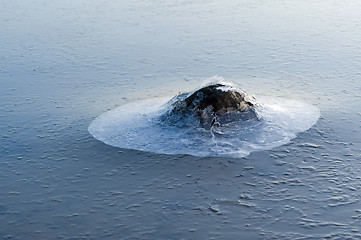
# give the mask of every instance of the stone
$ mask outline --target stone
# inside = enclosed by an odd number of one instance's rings
[[[190,94],[180,94],[173,103],[170,114],[175,114],[192,115],[199,119],[202,126],[206,128],[211,128],[215,123],[218,124],[226,123],[235,120],[246,120],[252,118],[258,118],[254,108],[255,103],[255,99],[249,97],[243,92],[234,88],[234,87],[219,83],[215,83],[204,87]]]

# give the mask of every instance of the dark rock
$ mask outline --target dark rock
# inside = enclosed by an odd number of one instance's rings
[[[182,94],[176,97],[172,104],[172,108],[169,114],[179,115],[180,114],[185,116],[192,115],[199,119],[201,125],[206,128],[210,128],[215,124],[220,124],[238,120],[247,120],[253,118],[258,118],[254,108],[255,100],[252,98],[247,97],[245,93],[225,84],[218,83],[216,84],[208,85],[190,94]]]

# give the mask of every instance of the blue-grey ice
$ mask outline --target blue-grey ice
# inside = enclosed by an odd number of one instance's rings
[[[320,115],[319,109],[311,104],[295,100],[265,96],[257,96],[253,107],[257,115],[257,118],[242,119],[241,115],[238,119],[220,124],[213,124],[208,128],[199,123],[199,119],[191,116],[185,117],[177,117],[176,120],[168,121],[168,114],[174,104],[174,98],[170,97],[153,98],[129,103],[101,115],[91,123],[88,130],[95,138],[109,145],[121,148],[138,150],[164,154],[187,154],[197,156],[225,156],[237,158],[247,156],[253,151],[266,150],[285,144],[297,136],[297,133],[305,131],[312,127],[317,121]],[[223,91],[227,91],[227,88],[233,88],[243,94],[244,92],[232,84],[227,83]],[[178,96],[189,96],[195,92],[185,93]]]

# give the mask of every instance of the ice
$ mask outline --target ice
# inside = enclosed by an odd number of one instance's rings
[[[159,124],[159,113],[166,110],[166,103],[172,98],[156,98],[133,102],[117,108],[101,115],[91,123],[88,130],[97,139],[109,145],[121,148],[166,154],[187,154],[197,156],[214,156],[243,157],[249,155],[252,151],[266,150],[286,143],[297,136],[297,133],[305,131],[312,127],[317,121],[320,115],[319,109],[313,105],[294,100],[262,96],[258,98],[257,111],[261,120],[252,120],[236,122],[215,127],[209,130],[191,126],[181,127]],[[188,121],[180,117],[179,121]]]
[[[236,1],[136,0],[132,1],[66,0],[5,0],[0,2],[0,190],[0,239],[88,239],[123,240],[144,239],[279,239],[283,240],[306,239],[361,239],[361,103],[361,0]],[[185,154],[175,155],[154,153],[109,146],[94,138],[88,131],[89,124],[101,114],[108,111],[118,119],[114,111],[120,106],[121,125],[127,123],[128,130],[135,126],[152,126],[139,133],[127,132],[128,145],[134,147],[135,139],[154,146],[154,140],[146,137],[160,135],[147,117],[157,111],[156,107],[131,109],[134,103],[147,99],[151,102],[162,96],[165,103],[171,96],[199,88],[207,77],[220,75],[264,103],[264,121],[276,121],[258,142],[250,134],[237,142],[230,141],[227,129],[215,128],[211,131],[189,131],[197,138],[184,137],[184,132],[170,128],[162,129],[174,135],[174,144],[170,141],[167,151],[184,152],[179,146],[189,145],[195,141],[204,146],[213,144],[213,148],[201,150],[208,154],[216,151],[220,154],[226,153],[238,146],[239,156],[246,156],[250,150],[241,143],[257,142],[250,149],[274,142],[278,147],[263,151],[255,151],[243,158],[211,157],[198,157]],[[295,105],[304,110],[302,116],[294,114],[307,122],[290,125],[291,111],[297,113]],[[315,106],[323,113],[315,125],[305,131],[312,123],[306,113],[316,118]],[[288,143],[278,146],[285,136],[280,129],[292,134]],[[244,124],[239,130],[248,131],[252,125]],[[205,81],[218,82],[221,78],[217,77]],[[114,142],[113,133],[108,132],[108,138]],[[165,147],[163,140],[158,146]]]

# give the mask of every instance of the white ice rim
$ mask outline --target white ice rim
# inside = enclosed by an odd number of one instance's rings
[[[254,126],[249,129],[244,129],[240,126],[233,129],[226,129],[227,134],[220,137],[215,135],[211,130],[207,131],[197,132],[186,132],[190,129],[178,129],[173,127],[165,128],[161,128],[152,120],[172,97],[153,98],[129,103],[102,114],[91,123],[88,129],[91,134],[97,139],[109,145],[120,148],[138,150],[162,154],[187,154],[197,156],[224,156],[237,158],[246,156],[252,152],[262,150],[267,150],[287,143],[292,139],[296,137],[297,133],[306,131],[316,123],[320,115],[319,109],[312,105],[300,101],[282,98],[278,98],[263,96],[258,96],[257,100],[259,104],[258,112],[261,116],[263,122],[261,127]]]

